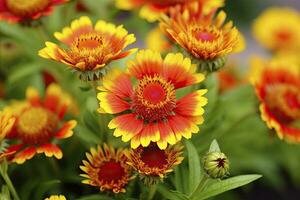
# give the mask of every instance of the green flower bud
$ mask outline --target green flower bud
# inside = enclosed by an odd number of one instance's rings
[[[229,172],[229,162],[225,154],[221,152],[210,152],[204,157],[203,164],[204,169],[209,176],[214,179],[221,178],[225,177]]]

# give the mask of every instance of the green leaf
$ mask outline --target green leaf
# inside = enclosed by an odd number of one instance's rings
[[[168,190],[165,186],[161,185],[159,185],[157,189],[159,193],[160,193],[166,198],[170,200],[188,200],[188,197],[182,193],[178,192],[179,191]]]
[[[76,136],[82,141],[86,142],[88,144],[97,144],[101,142],[99,141],[101,141],[99,137],[98,138],[96,134],[95,134],[85,127],[79,124],[78,124],[75,129],[76,131]]]
[[[100,130],[100,128],[98,122],[98,116],[94,113],[91,112],[87,110],[83,113],[83,121],[86,127],[94,133],[98,133]]]
[[[8,77],[8,84],[14,84],[16,82],[28,77],[29,76],[37,73],[37,71],[41,70],[43,67],[41,63],[29,63],[25,64],[22,64],[22,66],[17,66],[15,70],[11,71],[10,75]]]
[[[77,200],[114,200],[113,198],[103,195],[87,195],[89,196],[84,196],[80,198],[76,199]]]
[[[1,200],[11,200],[10,193],[8,188],[5,184],[4,186],[3,184],[1,192],[0,197]]]
[[[263,176],[259,175],[254,175],[256,174],[252,175],[243,175],[234,177],[219,181],[213,183],[209,185],[200,193],[193,199],[191,200],[203,200],[217,195],[236,188],[240,187],[256,180]]]
[[[221,152],[220,148],[218,144],[217,140],[214,139],[211,144],[209,150],[209,152]]]
[[[192,193],[196,188],[200,181],[201,177],[201,172],[200,161],[198,153],[196,149],[192,143],[188,141],[186,141],[186,146],[188,153],[189,172],[189,193]]]

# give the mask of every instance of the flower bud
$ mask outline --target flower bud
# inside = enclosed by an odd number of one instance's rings
[[[228,174],[229,172],[229,162],[225,154],[221,152],[210,152],[204,157],[204,161],[203,163],[204,169],[209,176],[214,179],[221,178],[222,178]]]

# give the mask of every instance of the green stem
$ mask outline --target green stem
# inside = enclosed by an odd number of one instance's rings
[[[14,187],[12,182],[9,177],[7,173],[7,171],[0,170],[1,175],[3,178],[11,193],[14,199],[15,200],[20,200],[20,199]]]
[[[156,192],[157,188],[157,184],[153,184],[155,185],[151,185],[149,189],[149,192],[147,200],[152,200]]]
[[[193,193],[191,194],[189,199],[194,200],[192,199],[196,199],[198,194],[202,192],[208,181],[209,180],[208,176],[204,175],[203,176],[199,184]]]

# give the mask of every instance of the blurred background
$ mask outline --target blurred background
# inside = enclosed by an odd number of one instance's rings
[[[31,199],[37,200],[49,193],[62,193],[67,194],[71,200],[81,195],[97,193],[98,190],[80,184],[79,166],[84,156],[84,152],[101,141],[101,139],[90,125],[95,114],[93,111],[98,107],[92,91],[88,92],[78,89],[85,87],[84,83],[78,81],[74,75],[65,70],[63,65],[58,67],[53,65],[49,66],[49,62],[37,57],[36,52],[44,46],[45,39],[28,28],[21,29],[20,27],[0,22],[0,87],[5,88],[0,95],[0,108],[7,104],[7,100],[14,99],[22,99],[27,85],[36,86],[41,92],[48,81],[57,81],[72,95],[82,115],[79,120],[86,126],[79,125],[76,130],[76,134],[71,142],[65,142],[63,146],[65,156],[63,160],[49,159],[45,162],[40,162],[44,159],[40,156],[25,164],[21,167],[14,165],[9,169],[13,180],[17,180],[15,184],[24,200]],[[300,145],[286,143],[278,139],[275,133],[268,129],[260,117],[258,109],[258,102],[253,87],[246,83],[241,84],[221,93],[215,85],[219,82],[213,77],[207,81],[209,104],[206,109],[206,122],[201,128],[201,133],[193,137],[193,142],[200,154],[204,154],[210,143],[205,143],[201,141],[211,141],[216,137],[223,151],[228,156],[231,163],[231,175],[254,173],[261,174],[264,177],[245,187],[228,192],[214,198],[216,200],[264,200],[268,199],[277,200],[300,200]],[[59,31],[74,19],[86,14],[95,21],[101,18],[119,24],[123,24],[129,32],[135,33],[138,39],[137,46],[143,48],[147,33],[157,24],[150,24],[139,18],[137,12],[130,13],[116,9],[111,0],[77,0],[56,9],[53,15],[43,19],[49,39],[55,41],[52,35],[55,31]],[[247,47],[245,51],[230,58],[229,63],[234,65],[241,70],[244,77],[247,72],[249,65],[249,56],[256,55],[269,57],[269,53],[254,40],[251,33],[251,26],[254,19],[265,9],[272,6],[291,7],[300,11],[300,0],[226,0],[225,10],[228,14],[228,19],[232,20],[245,36]],[[120,140],[115,139],[115,144],[121,144]],[[124,66],[124,60],[118,64]],[[34,44],[30,40],[35,37]]]

